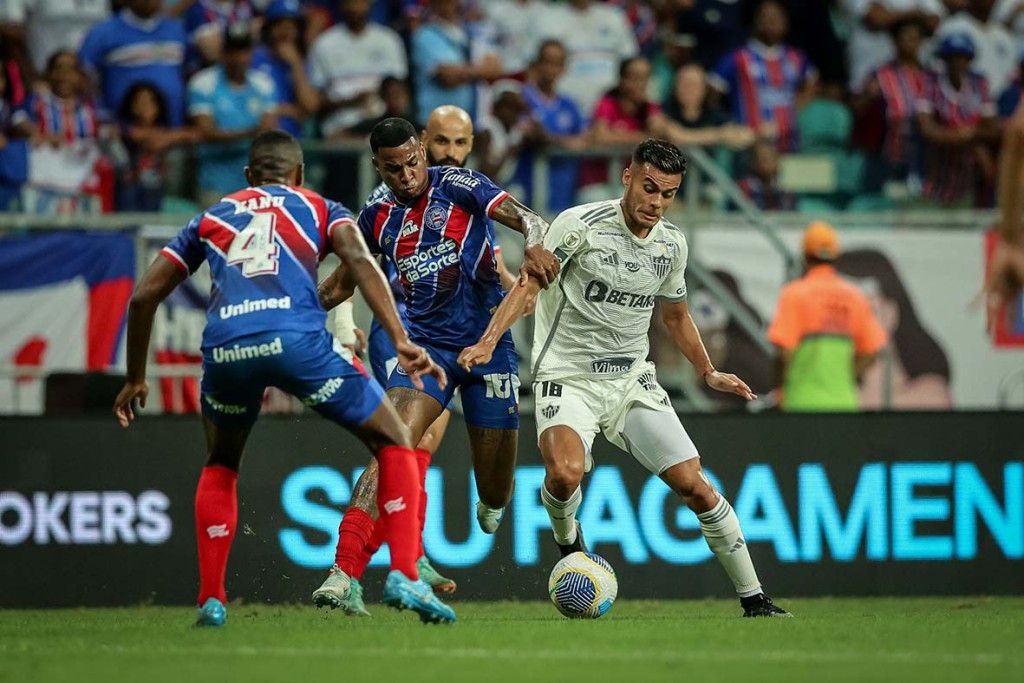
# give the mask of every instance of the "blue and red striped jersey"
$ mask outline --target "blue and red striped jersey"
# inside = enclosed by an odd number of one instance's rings
[[[927,76],[921,97],[917,103],[917,112],[933,115],[936,121],[945,128],[956,130],[977,127],[983,119],[995,116],[996,110],[985,77],[977,72],[969,72],[963,79],[959,90],[953,87],[945,73],[930,72]],[[922,194],[927,198],[949,204],[973,195],[977,179],[978,166],[975,154],[969,147],[925,145],[925,167]]]
[[[237,338],[265,332],[324,330],[327,313],[320,304],[317,292],[317,265],[331,250],[331,232],[341,225],[354,223],[353,214],[344,206],[303,188],[277,185],[248,188],[229,195],[190,222],[160,253],[191,275],[205,260],[209,263],[213,285],[203,339],[203,349],[222,345]]]
[[[371,250],[384,255],[395,267],[404,295],[410,338],[458,351],[478,340],[503,296],[495,256],[496,237],[490,215],[508,194],[483,175],[471,170],[453,167],[430,167],[427,191],[407,206],[398,203],[390,191],[361,211],[358,223]]]
[[[27,111],[34,128],[44,135],[60,134],[66,144],[83,139],[96,139],[99,134],[99,115],[95,106],[91,101],[83,98],[67,99],[58,98],[49,91],[36,91],[28,100]]]
[[[919,66],[908,66],[894,61],[880,67],[874,74],[881,92],[885,107],[886,131],[883,153],[886,160],[893,165],[907,164],[911,161],[914,118],[917,112],[917,102],[922,96],[925,88],[926,72]]]
[[[779,151],[796,151],[799,147],[795,102],[796,94],[802,83],[815,75],[814,69],[800,50],[787,46],[767,46],[757,41],[751,42],[727,55],[709,76],[709,81],[717,88],[730,94],[735,120],[756,130],[764,124],[773,123],[777,126]]]

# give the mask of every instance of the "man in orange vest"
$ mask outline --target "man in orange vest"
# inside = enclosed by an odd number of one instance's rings
[[[769,338],[777,347],[777,380],[782,389],[781,406],[786,411],[854,411],[858,409],[857,381],[888,341],[886,333],[874,316],[868,298],[859,288],[839,276],[832,264],[840,252],[835,230],[826,223],[817,220],[808,226],[803,238],[803,251],[807,271],[803,277],[786,285],[781,293],[775,317],[769,329]]]

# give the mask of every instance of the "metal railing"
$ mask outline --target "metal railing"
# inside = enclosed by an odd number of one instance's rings
[[[698,241],[702,230],[712,227],[752,227],[782,258],[785,280],[797,276],[801,264],[779,236],[780,229],[802,227],[808,222],[808,215],[795,212],[764,213],[752,204],[725,171],[702,148],[685,149],[690,163],[684,202],[680,202],[669,217],[683,226],[692,242]],[[0,213],[0,235],[22,232],[76,229],[129,232],[141,239],[170,236],[195,216],[181,213],[128,213],[93,215],[38,215],[18,213]],[[815,216],[842,228],[855,228],[863,226],[905,228],[958,228],[990,225],[995,219],[995,211],[925,211],[916,210],[864,214],[837,212]],[[359,196],[366,197],[378,182],[368,147],[360,141],[309,141],[304,143],[307,151],[307,180],[311,187],[320,189],[331,173],[331,156],[342,153],[356,159]],[[690,251],[689,272],[696,284],[708,290],[750,338],[771,356],[773,349],[762,325],[712,271]],[[547,207],[550,161],[557,158],[607,159],[610,179],[620,176],[622,160],[631,150],[625,146],[577,151],[554,148],[535,154],[532,194],[534,207]],[[684,372],[681,380],[685,407],[707,410],[712,406],[690,374]],[[706,187],[710,187],[736,207],[736,211],[725,212],[706,209],[703,200]],[[186,366],[152,366],[152,377],[198,376],[198,369]],[[32,376],[33,369],[0,365],[0,379]],[[140,242],[139,255],[141,268],[147,255]]]

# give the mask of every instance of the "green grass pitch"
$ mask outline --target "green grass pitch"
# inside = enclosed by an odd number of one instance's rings
[[[193,629],[194,609],[154,607],[34,611],[0,610],[0,682],[121,681],[196,683],[203,681],[308,681],[312,683],[370,681],[518,682],[613,681],[626,683],[743,681],[793,683],[843,681],[955,682],[988,681],[1005,683],[1024,680],[1024,598],[853,599],[795,599],[778,601],[797,615],[795,619],[741,620],[737,601],[619,601],[608,615],[596,621],[571,621],[561,618],[549,603],[454,603],[460,620],[452,626],[423,626],[412,612],[399,613],[371,603],[372,619],[347,618],[343,613],[304,606],[229,605],[228,625],[221,629]]]

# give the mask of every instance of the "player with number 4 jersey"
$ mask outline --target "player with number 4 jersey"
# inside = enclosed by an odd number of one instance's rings
[[[400,609],[414,609],[425,622],[452,622],[456,616],[418,576],[416,562],[419,555],[419,478],[410,435],[380,386],[325,328],[326,313],[319,301],[316,282],[318,262],[331,251],[343,261],[336,274],[340,290],[350,296],[357,286],[396,346],[400,366],[416,387],[427,377],[443,388],[446,376],[423,348],[410,342],[401,322],[387,283],[345,207],[302,188],[303,160],[300,144],[285,131],[273,130],[261,134],[252,142],[245,174],[251,187],[229,195],[190,222],[162,252],[142,278],[132,298],[128,318],[127,373],[125,384],[115,401],[114,413],[125,428],[134,418],[133,403],[136,398],[144,408],[148,391],[145,375],[152,324],[158,304],[205,261],[210,265],[213,284],[203,342],[202,413],[209,457],[198,484],[195,505],[200,571],[198,626],[223,626],[226,620],[225,572],[231,545],[237,530],[236,482],[246,439],[258,416],[266,386],[274,386],[291,393],[322,416],[352,431],[374,452],[380,469],[377,505],[386,522],[393,566],[385,586],[385,603]]]

